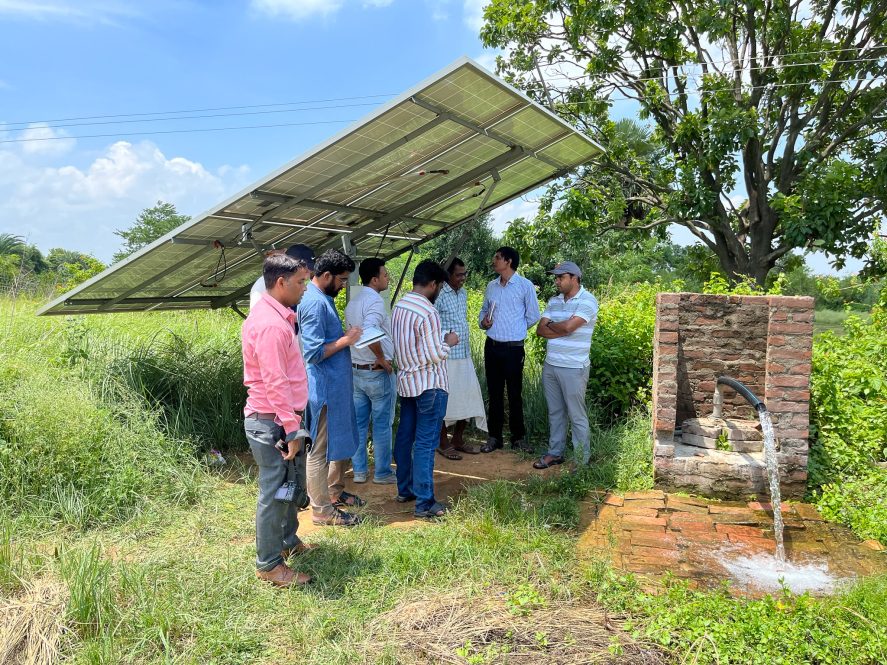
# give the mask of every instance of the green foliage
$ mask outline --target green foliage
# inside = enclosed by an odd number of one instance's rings
[[[46,259],[49,269],[53,272],[57,290],[61,292],[69,290],[86,280],[102,272],[106,267],[104,263],[89,255],[80,252],[58,248],[53,248],[48,253]]]
[[[484,215],[476,222],[469,222],[469,226],[460,226],[421,246],[422,256],[441,262],[445,261],[456,248],[456,245],[462,243],[457,255],[465,262],[468,272],[466,287],[482,290],[494,275],[491,266],[491,259],[496,250],[502,244],[494,234],[488,216]],[[467,236],[462,239],[467,230]]]
[[[496,64],[501,75],[593,137],[607,151],[574,175],[551,186],[550,195],[562,203],[555,215],[563,228],[643,230],[675,224],[684,226],[718,258],[722,272],[731,279],[747,274],[762,286],[780,258],[795,248],[821,248],[841,268],[847,256],[863,257],[870,235],[884,221],[887,204],[887,159],[882,130],[887,93],[885,86],[858,84],[885,71],[887,55],[880,47],[887,39],[881,4],[815,3],[804,13],[788,2],[754,9],[739,1],[696,0],[678,4],[639,0],[628,4],[598,3],[581,0],[492,0],[485,9],[481,38],[486,46],[503,50]],[[637,102],[642,128],[612,121],[612,104],[626,95]],[[732,201],[729,193],[746,189],[747,201]],[[735,58],[738,53],[767,54],[763,57]]]
[[[714,591],[692,590],[685,581],[667,580],[659,594],[643,594],[632,576],[622,576],[602,564],[587,570],[588,582],[605,605],[632,616],[628,627],[636,637],[645,637],[667,648],[686,662],[756,665],[769,665],[773,663],[832,663],[870,665],[884,662],[887,648],[887,575],[867,580],[834,597],[819,599],[806,595],[793,595],[789,591],[752,601],[734,597],[726,586]]]
[[[623,289],[600,297],[600,309],[593,336],[590,354],[591,361],[588,388],[588,396],[611,413],[620,414],[627,412],[633,405],[643,403],[650,399],[652,387],[652,345],[655,322],[655,297],[661,286],[647,284]]]
[[[128,230],[116,230],[115,234],[123,239],[123,245],[113,258],[114,263],[118,262],[190,220],[190,216],[178,214],[174,204],[159,200],[155,206],[144,209],[138,216],[134,224]]]
[[[887,543],[887,470],[877,466],[887,461],[887,323],[880,309],[876,309],[869,323],[851,315],[844,323],[845,334],[840,337],[828,331],[817,337],[813,352],[811,384],[811,420],[814,440],[810,457],[810,485],[824,515],[848,524],[860,535]]]

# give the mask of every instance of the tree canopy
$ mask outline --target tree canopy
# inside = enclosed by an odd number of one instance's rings
[[[580,220],[598,230],[621,228],[649,229],[676,224],[685,227],[716,255],[722,269],[729,277],[751,276],[762,284],[776,263],[794,249],[818,249],[827,253],[839,269],[848,257],[865,257],[873,233],[884,221],[887,210],[887,86],[887,0],[707,0],[596,2],[581,0],[493,0],[485,10],[484,45],[506,50],[497,62],[501,74],[608,147],[605,156],[553,190],[563,203],[555,213],[563,228]],[[612,120],[614,103],[635,104],[653,129],[649,136],[632,135]]]
[[[120,250],[113,255],[113,262],[118,262],[190,220],[190,216],[179,214],[174,204],[159,200],[155,206],[144,209],[137,218],[135,223],[128,230],[116,230],[115,234],[123,238],[124,243]]]

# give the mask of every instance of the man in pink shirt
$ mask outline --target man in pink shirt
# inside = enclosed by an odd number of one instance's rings
[[[286,555],[310,549],[297,536],[298,521],[296,503],[276,500],[275,494],[287,478],[287,471],[296,455],[303,455],[304,431],[301,427],[301,413],[306,407],[308,396],[307,374],[295,334],[295,313],[291,308],[299,303],[305,290],[309,272],[305,261],[281,254],[268,256],[263,263],[263,276],[267,290],[251,310],[242,327],[244,383],[249,393],[244,411],[246,436],[259,471],[259,490],[256,515],[257,577],[278,586],[308,583],[309,575],[294,572],[285,563]],[[274,446],[279,440],[284,451]]]

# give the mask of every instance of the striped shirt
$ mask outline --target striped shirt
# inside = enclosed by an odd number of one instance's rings
[[[568,320],[576,315],[585,322],[571,334],[563,337],[548,340],[547,348],[546,363],[554,366],[568,368],[584,368],[589,365],[590,346],[598,312],[598,303],[595,297],[581,286],[579,290],[572,298],[565,301],[562,293],[550,299],[542,316],[556,323]]]
[[[478,319],[479,324],[483,321],[491,307],[495,305],[492,317],[492,325],[486,332],[488,337],[498,342],[521,341],[527,337],[527,330],[540,320],[539,306],[534,285],[529,280],[515,272],[503,287],[500,277],[490,282],[486,288],[484,301]]]
[[[403,397],[417,397],[427,390],[434,389],[448,390],[446,363],[450,348],[442,339],[441,321],[438,312],[429,300],[420,294],[410,291],[393,307],[391,327],[397,366],[397,386],[398,394]]]
[[[470,357],[470,335],[467,317],[467,295],[465,289],[461,288],[457,291],[453,290],[448,283],[444,283],[439,295],[434,304],[440,315],[442,330],[455,332],[459,339],[459,343],[450,349],[449,359],[464,359]]]

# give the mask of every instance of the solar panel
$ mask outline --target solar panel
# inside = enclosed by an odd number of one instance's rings
[[[231,198],[197,217],[40,309],[39,314],[57,315],[223,307],[247,301],[249,290],[261,270],[263,251],[302,242],[319,254],[329,248],[348,248],[355,260],[377,255],[388,260],[575,169],[601,151],[599,145],[468,58],[462,58],[349,128]]]

